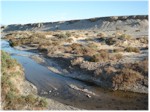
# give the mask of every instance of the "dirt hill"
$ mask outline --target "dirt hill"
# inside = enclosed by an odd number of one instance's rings
[[[119,30],[127,32],[131,34],[135,32],[137,33],[137,32],[143,35],[147,35],[148,33],[148,15],[139,15],[135,16],[121,16],[103,17],[94,18],[79,20],[71,20],[67,21],[49,22],[43,23],[25,24],[14,24],[6,26],[3,26],[1,27],[4,32],[11,31],[23,31],[27,30],[34,31],[41,31],[66,30],[93,30],[110,31],[108,32]]]

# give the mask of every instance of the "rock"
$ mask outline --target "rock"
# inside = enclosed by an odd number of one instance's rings
[[[91,98],[91,96],[89,94],[85,95],[89,98]]]
[[[49,93],[53,92],[51,91],[50,89]]]

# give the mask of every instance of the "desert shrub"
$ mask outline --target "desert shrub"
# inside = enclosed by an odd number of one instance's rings
[[[112,38],[107,38],[105,41],[106,44],[109,45],[113,45],[117,42],[116,39],[111,37]]]
[[[12,59],[9,55],[9,54],[3,51],[1,51],[2,55],[1,57],[2,67],[2,71],[4,68],[8,69],[6,68],[11,68],[18,64],[15,59]]]
[[[99,68],[94,71],[94,76],[96,77],[102,75],[102,70]]]
[[[54,36],[58,37],[59,38],[67,38],[67,35],[60,33],[62,34],[55,34]]]
[[[116,72],[116,69],[112,66],[106,66],[102,69],[104,69],[104,74],[111,75]]]
[[[135,47],[128,47],[123,50],[127,52],[132,52],[139,53],[140,51],[141,50]]]
[[[72,48],[69,46],[65,46],[64,49],[66,53],[71,53],[72,52]]]
[[[65,41],[69,43],[70,43],[74,40],[71,38],[70,38]]]
[[[95,54],[95,50],[91,50],[93,49],[87,46],[82,45],[77,43],[73,43],[72,45],[71,43],[69,50],[72,49],[71,53],[72,52],[74,54],[85,56],[90,56],[94,54]]]
[[[134,70],[139,72],[140,73],[144,76],[148,76],[148,59],[147,58],[143,60],[132,64],[125,64],[124,67],[126,68],[130,68]]]
[[[73,50],[76,49],[83,47],[83,45],[76,43],[71,44],[70,46]]]
[[[119,52],[123,52],[125,50],[123,49],[114,49],[113,52],[118,53]]]
[[[92,56],[90,61],[94,62],[105,61],[109,59],[109,53],[106,51],[100,51],[102,52],[98,52],[100,53]]]
[[[39,100],[36,99],[38,98],[34,95],[22,95],[22,92],[19,90],[23,90],[18,88],[22,87],[20,85],[24,82],[20,82],[24,80],[23,74],[20,70],[22,70],[21,66],[17,63],[17,61],[11,58],[8,53],[1,51],[1,56],[2,68],[1,83],[2,103],[3,101],[2,108],[5,110],[13,110],[24,109],[30,106],[30,108],[34,107],[36,103],[38,108],[39,107],[41,107],[41,109],[45,107],[46,102],[41,99]],[[20,67],[19,71],[15,67]],[[13,68],[15,68],[16,69],[10,70]],[[18,79],[19,77],[19,81]],[[18,87],[19,86],[21,87]]]
[[[66,32],[66,33],[55,34],[54,36],[58,37],[59,38],[67,38],[71,36],[71,33],[70,32]]]
[[[93,43],[89,43],[87,46],[93,49],[97,49],[98,47],[98,45],[97,44],[92,42]]]
[[[46,38],[45,34],[44,34],[40,32],[36,32],[32,33],[32,35],[35,39],[35,37],[40,38]]]
[[[116,54],[115,55],[116,60],[117,59],[121,59],[123,57],[122,54],[118,53]]]
[[[127,40],[131,39],[131,36],[126,34],[123,34],[119,36],[118,39],[122,39],[120,40],[127,39]]]
[[[15,46],[19,46],[20,44],[20,42],[12,39],[10,41],[9,39],[10,46],[14,47]]]
[[[121,86],[130,86],[135,83],[137,82],[135,81],[139,81],[143,79],[143,77],[140,73],[128,68],[125,68],[123,69],[117,74],[112,78],[113,86],[115,86],[113,87],[118,86],[118,88]]]
[[[66,32],[66,36],[69,37],[71,37],[72,33],[71,35],[71,32]]]
[[[148,37],[143,37],[139,39],[141,43],[148,44]]]
[[[45,98],[41,98],[39,102],[38,106],[42,107],[46,107],[48,103],[47,102]]]
[[[101,38],[106,37],[106,34],[104,33],[100,33],[96,35],[98,36],[97,37]]]
[[[81,64],[84,60],[84,58],[82,57],[78,57],[72,60],[71,61],[71,65],[74,65],[72,66],[77,65]]]
[[[26,96],[25,99],[26,102],[33,104],[36,102],[36,99],[34,95],[30,94]]]

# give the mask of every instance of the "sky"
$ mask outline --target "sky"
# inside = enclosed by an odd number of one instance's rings
[[[5,0],[1,1],[1,14],[0,12],[1,19],[1,23],[2,25],[15,24],[23,24],[41,22],[50,22],[67,20],[78,19],[83,19],[97,17],[115,16],[132,15],[148,15],[148,1],[70,1],[43,1],[16,1],[3,1]]]

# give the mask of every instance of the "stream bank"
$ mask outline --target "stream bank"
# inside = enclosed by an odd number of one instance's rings
[[[75,107],[81,109],[105,110],[119,110],[117,109],[124,110],[126,109],[131,110],[139,110],[148,109],[148,95],[146,94],[141,94],[129,92],[115,91],[111,91],[103,89],[97,86],[86,83],[75,79],[64,76],[61,76],[60,74],[48,69],[44,64],[42,65],[39,64],[32,59],[30,58],[33,56],[37,56],[38,58],[38,54],[17,50],[13,48],[10,47],[8,43],[6,45],[2,46],[2,50],[4,50],[10,53],[13,58],[17,59],[22,66],[23,66],[25,71],[26,79],[32,83],[37,87],[38,93],[41,96],[55,100],[62,103],[63,104],[72,106],[74,106],[69,109],[73,109],[73,107]]]

